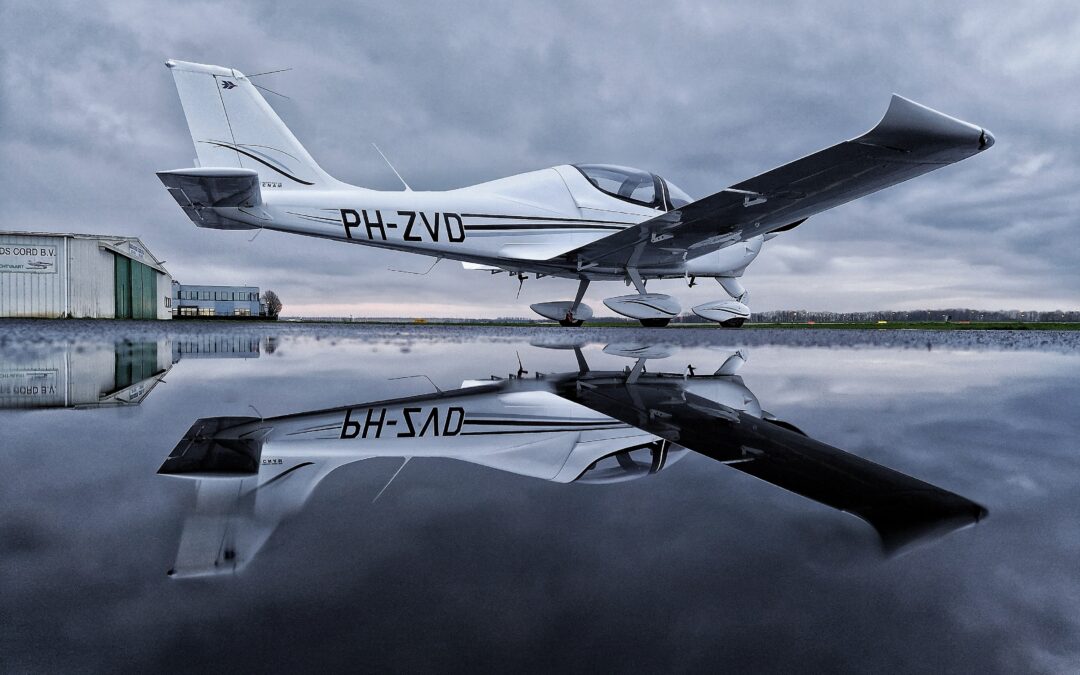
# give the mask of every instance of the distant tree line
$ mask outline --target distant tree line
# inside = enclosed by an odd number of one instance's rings
[[[1070,311],[1058,310],[1048,311],[996,310],[961,309],[939,309],[933,310],[922,309],[918,310],[898,311],[833,312],[797,310],[786,310],[755,312],[749,321],[761,323],[804,323],[811,321],[818,323],[873,323],[878,321],[905,322],[1069,322],[1080,322],[1080,310]]]
[[[940,309],[936,310],[841,312],[794,310],[783,310],[756,312],[752,314],[750,321],[760,323],[874,323],[878,321],[905,322],[1080,322],[1080,310],[1072,311],[1057,310],[1053,311],[991,310],[962,309]],[[483,323],[487,322],[531,324],[548,322],[538,317],[501,317],[494,319],[472,318],[426,318],[425,322],[446,323]],[[417,317],[303,317],[309,321],[344,322],[415,322]],[[637,320],[616,316],[597,316],[594,321],[638,325]],[[685,312],[671,321],[678,323],[704,323],[705,321],[691,312]]]

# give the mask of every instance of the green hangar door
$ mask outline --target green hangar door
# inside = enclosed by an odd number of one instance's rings
[[[155,270],[143,264],[120,255],[114,255],[115,265],[115,319],[156,319],[157,280]]]

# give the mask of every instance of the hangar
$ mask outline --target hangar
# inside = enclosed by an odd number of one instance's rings
[[[168,319],[172,317],[172,277],[138,238],[124,236],[0,231],[0,317]]]

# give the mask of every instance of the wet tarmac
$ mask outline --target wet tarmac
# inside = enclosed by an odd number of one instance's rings
[[[0,323],[0,436],[7,484],[0,498],[0,663],[5,671],[223,670],[228,669],[669,671],[742,670],[1065,672],[1080,669],[1080,536],[1076,522],[1080,509],[1080,338],[1073,332],[554,329],[428,326],[9,321]]]

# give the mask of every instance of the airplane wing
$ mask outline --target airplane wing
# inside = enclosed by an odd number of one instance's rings
[[[810,499],[850,513],[870,523],[880,535],[885,551],[891,553],[915,541],[946,533],[977,522],[987,514],[986,509],[968,499],[822,443],[790,429],[683,390],[681,380],[635,384],[621,378],[573,378],[558,388],[559,394],[589,408],[724,463],[733,468]]]
[[[796,225],[807,217],[972,156],[993,145],[994,137],[986,130],[943,114],[894,94],[883,120],[866,133],[757,176],[681,208],[666,213],[551,259],[581,270],[590,268],[665,267],[705,254],[746,239]]]

